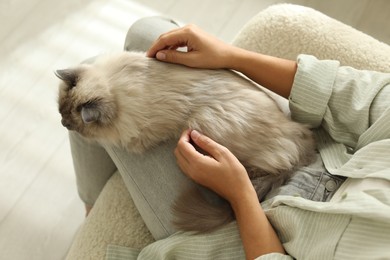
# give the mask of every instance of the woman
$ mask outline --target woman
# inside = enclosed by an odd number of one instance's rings
[[[200,68],[225,68],[237,70],[263,86],[289,99],[293,119],[311,125],[317,139],[319,154],[315,163],[299,170],[285,186],[270,192],[265,202],[260,205],[243,166],[227,149],[195,131],[188,130],[183,133],[178,143],[172,141],[151,151],[145,156],[133,156],[120,149],[110,147],[102,148],[92,144],[87,144],[78,135],[70,134],[80,195],[88,206],[92,206],[102,186],[114,170],[118,168],[142,217],[155,238],[159,240],[141,251],[139,258],[152,259],[169,256],[185,258],[195,254],[195,258],[240,258],[243,254],[241,242],[247,259],[273,257],[277,259],[291,258],[285,252],[298,259],[330,259],[334,257],[360,256],[367,259],[376,256],[389,257],[386,246],[390,240],[389,202],[390,198],[389,178],[390,174],[390,127],[388,121],[390,114],[390,74],[361,71],[342,66],[336,61],[320,61],[311,56],[301,55],[296,62],[247,51],[224,43],[205,33],[195,26],[186,26],[161,35],[148,50],[147,55],[165,62],[172,62]],[[228,200],[235,211],[237,222],[211,234],[197,236],[179,233],[171,226],[169,208],[177,193],[177,186],[190,183],[176,167],[172,153],[173,149],[178,163],[184,173],[196,182],[213,190]],[[201,155],[193,148],[190,139],[209,153],[211,157]],[[372,237],[373,243],[362,243],[361,234]],[[139,49],[139,44],[127,42],[126,49]],[[188,47],[188,53],[178,52],[176,47]],[[159,25],[166,23],[170,27],[175,27],[167,20],[158,20]],[[137,25],[130,31],[136,31]]]

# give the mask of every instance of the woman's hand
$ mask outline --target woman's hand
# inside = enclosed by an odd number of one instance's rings
[[[175,154],[177,159],[178,164],[185,174],[186,174],[196,182],[211,189],[230,202],[234,211],[247,259],[253,259],[261,255],[268,254],[274,252],[284,254],[284,249],[275,232],[262,209],[257,197],[256,193],[243,166],[233,154],[226,148],[220,145],[211,139],[201,134],[194,130],[186,130],[182,135],[175,150]],[[190,142],[191,140],[202,149],[211,156],[200,154]]]
[[[187,26],[170,31],[160,36],[147,52],[147,57],[153,57],[166,62],[175,63],[197,68],[218,69],[232,69],[242,73],[257,83],[286,98],[290,95],[290,93],[297,68],[296,62],[249,51],[228,44],[203,31],[195,25],[187,25]],[[188,52],[177,51],[178,47],[187,47]]]
[[[190,67],[215,69],[220,68],[229,68],[228,64],[230,53],[236,48],[228,44],[203,31],[195,25],[187,25],[187,26],[173,30],[161,35],[151,47],[147,53],[147,57],[155,57],[160,60],[185,65]],[[176,50],[181,47],[187,47],[187,52],[180,51]]]
[[[228,149],[205,136],[194,130],[187,130],[181,135],[175,153],[177,159],[177,163],[184,173],[196,182],[211,189],[230,202],[232,206],[242,200],[247,196],[255,196],[257,198],[255,191],[244,167],[232,153]],[[209,155],[204,155],[198,152],[190,142],[191,140]]]

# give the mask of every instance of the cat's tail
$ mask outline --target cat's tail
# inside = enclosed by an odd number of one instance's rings
[[[292,175],[293,171],[286,171],[280,172],[277,174],[267,174],[262,171],[262,170],[252,168],[248,168],[250,169],[247,169],[249,175],[253,186],[254,187],[258,197],[259,201],[261,202],[265,200],[267,194],[271,192],[273,190],[275,190],[285,184],[288,179],[290,179],[291,175]]]
[[[220,200],[216,203],[212,202],[205,198],[204,194],[196,187],[190,187],[183,192],[175,202],[173,206],[174,219],[173,223],[179,230],[186,231],[192,231],[196,233],[207,233],[215,230],[229,223],[234,220],[233,210],[228,202]]]
[[[173,223],[175,227],[182,231],[191,231],[197,233],[206,233],[211,232],[233,221],[235,218],[233,210],[228,202],[220,198],[217,203],[206,198],[199,188],[195,186],[184,189],[185,191],[181,193],[173,205],[173,210],[174,218]],[[268,192],[281,186],[290,178],[292,171],[286,171],[275,174],[268,174],[259,169],[248,167],[247,170],[258,197],[259,201],[263,201]]]

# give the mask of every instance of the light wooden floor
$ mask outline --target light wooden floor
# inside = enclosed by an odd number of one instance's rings
[[[1,0],[0,5],[0,134],[0,260],[54,260],[63,258],[74,234],[83,219],[83,207],[78,199],[66,131],[61,125],[56,103],[57,81],[53,74],[54,70],[75,64],[88,57],[110,50],[121,50],[127,27],[140,17],[162,14],[175,18],[184,23],[195,23],[226,41],[230,41],[242,25],[252,16],[265,7],[281,1],[271,0],[180,0],[133,0],[70,0],[64,1],[42,0]],[[333,0],[325,1],[287,1],[314,7],[379,39],[390,44],[390,0]]]

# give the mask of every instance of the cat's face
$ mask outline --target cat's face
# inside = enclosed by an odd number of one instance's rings
[[[114,98],[110,95],[109,90],[103,79],[86,65],[74,68],[62,70],[57,70],[55,74],[61,81],[59,89],[59,96],[58,100],[59,106],[59,111],[62,117],[61,124],[69,130],[74,130],[86,137],[98,137],[103,133],[105,128],[111,124],[116,117],[116,106]]]

